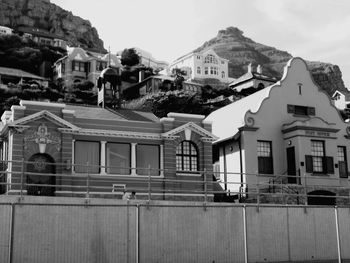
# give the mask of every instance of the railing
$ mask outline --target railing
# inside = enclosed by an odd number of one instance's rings
[[[82,197],[88,199],[95,197],[153,200],[186,200],[206,202],[218,202],[290,204],[311,204],[350,205],[350,188],[348,179],[325,176],[305,174],[301,176],[279,175],[269,175],[241,173],[227,173],[225,178],[230,178],[230,181],[220,181],[220,172],[204,171],[192,172],[161,169],[106,166],[99,166],[87,164],[83,165],[64,163],[34,162],[22,161],[1,162],[0,171],[0,193],[10,195],[18,195],[22,198],[26,195],[61,196],[69,196]],[[101,171],[111,171],[115,171],[120,174],[101,173]],[[295,183],[288,183],[288,178],[296,178]],[[81,173],[73,172],[80,169],[86,172]],[[244,178],[243,183],[240,178]]]

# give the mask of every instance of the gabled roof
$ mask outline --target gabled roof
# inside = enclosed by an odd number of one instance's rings
[[[233,88],[240,84],[250,80],[253,79],[268,81],[272,83],[278,82],[276,78],[271,76],[267,76],[263,74],[255,72],[247,72],[247,73],[243,75],[229,84],[229,87]]]
[[[41,77],[25,71],[19,69],[4,67],[0,67],[0,75],[12,76],[15,77],[24,78],[28,78],[40,80],[46,80],[45,78]]]
[[[345,101],[350,101],[350,91],[346,91],[342,90],[343,91],[337,90],[333,93],[332,97],[333,99],[335,95],[340,94],[345,96]]]
[[[162,134],[163,137],[169,137],[178,136],[176,135],[186,130],[190,130],[198,134],[203,137],[207,140],[211,140],[213,141],[218,139],[217,137],[210,132],[196,124],[192,122],[189,122],[185,124],[174,129],[169,131]]]
[[[55,123],[56,124],[64,128],[68,128],[73,130],[77,130],[80,129],[80,128],[63,119],[52,113],[46,110],[42,110],[42,111],[24,117],[9,123],[8,124],[9,127],[14,127],[20,125],[24,125],[28,123],[39,119],[44,118]]]
[[[279,83],[270,86],[265,88],[237,101],[232,103],[217,110],[208,115],[208,116],[205,120],[211,121],[212,123],[213,130],[216,130],[215,135],[219,137],[221,141],[225,140],[234,136],[239,132],[239,128],[244,126],[245,122],[244,120],[246,112],[250,111],[255,113],[259,108],[265,98],[269,97],[269,94],[272,87],[278,85]],[[218,122],[226,124],[226,129],[215,129]],[[227,116],[231,116],[228,121]]]

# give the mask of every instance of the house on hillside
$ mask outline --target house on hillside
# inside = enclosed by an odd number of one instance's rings
[[[204,182],[208,181],[207,190],[212,188],[211,144],[216,138],[211,132],[211,125],[204,121],[205,116],[187,114],[169,113],[167,117],[160,119],[148,112],[121,109],[115,110],[104,108],[69,105],[58,103],[31,101],[21,101],[19,106],[12,106],[11,111],[5,111],[1,119],[0,132],[0,153],[4,166],[0,176],[7,185],[4,191],[8,194],[18,194],[21,189],[29,195],[85,196],[88,184],[91,195],[106,197],[120,198],[123,191],[136,192],[136,198],[147,198],[148,190],[152,190],[152,199],[169,200],[203,200]],[[213,199],[213,194],[207,196]]]
[[[332,98],[332,99],[334,103],[335,107],[336,107],[340,110],[350,109],[350,92],[348,91],[343,91],[337,90],[333,93]]]
[[[33,40],[35,42],[39,44],[48,45],[58,47],[65,49],[67,48],[67,44],[65,40],[62,37],[55,34],[49,32],[49,31],[37,28],[20,26],[16,30],[16,31],[20,36],[29,38]]]
[[[8,27],[2,26],[0,26],[0,35],[11,35],[13,33],[13,29]]]
[[[67,47],[67,55],[62,58],[58,60],[54,63],[54,80],[61,83],[62,86],[70,86],[75,83],[79,83],[85,81],[89,81],[93,83],[97,86],[97,82],[100,75],[103,70],[109,66],[113,68],[120,76],[121,72],[121,64],[119,60],[116,55],[112,54],[103,54],[85,50],[79,47]]]
[[[304,60],[300,58],[293,58],[288,63],[284,70],[283,78],[278,82],[242,99],[215,111],[206,118],[207,122],[212,122],[213,133],[220,138],[214,142],[215,161],[222,181],[230,183],[224,186],[228,192],[238,193],[247,200],[261,196],[256,194],[265,191],[278,191],[293,194],[289,199],[289,203],[330,204],[335,204],[335,196],[345,198],[336,198],[336,204],[349,204],[348,156],[350,156],[350,125],[344,122],[338,110],[333,105],[329,96],[316,85]],[[296,200],[297,193],[303,195],[302,199]],[[277,199],[264,201],[268,202],[279,202]],[[280,186],[279,190],[275,189],[276,184]],[[317,198],[320,194],[324,198]]]
[[[258,64],[256,71],[253,71],[253,69],[252,64],[249,64],[248,67],[247,73],[243,75],[229,84],[230,88],[237,93],[244,95],[249,95],[255,92],[273,84],[277,82],[277,79],[274,77],[268,76],[262,73],[262,66]]]
[[[179,69],[186,72],[185,78],[186,80],[201,79],[215,79],[226,84],[229,80],[228,75],[228,60],[220,57],[211,49],[202,51],[192,52],[181,57],[176,60],[170,64],[170,72],[174,69]]]
[[[172,90],[175,78],[173,77],[162,75],[154,75],[156,76],[151,76],[129,87],[123,91],[126,98],[129,99],[137,98],[149,94],[156,93],[162,91],[167,91]],[[202,93],[202,89],[203,85],[198,83],[192,82],[188,80],[182,82],[182,90],[195,93],[199,95]]]
[[[46,87],[48,87],[48,79],[44,78],[28,72],[18,69],[4,67],[0,67],[0,86],[3,85],[7,86],[8,84],[13,83],[11,84],[25,83],[38,85]]]

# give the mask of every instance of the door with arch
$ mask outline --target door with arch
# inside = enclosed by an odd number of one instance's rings
[[[324,190],[317,190],[308,193],[307,202],[308,200],[308,205],[327,205],[332,206],[336,205],[336,194],[332,192]]]
[[[29,158],[26,171],[27,171],[26,178],[27,176],[27,195],[54,196],[55,190],[54,186],[56,181],[54,175],[56,171],[56,168],[54,160],[50,155],[38,153],[39,154],[35,154]]]

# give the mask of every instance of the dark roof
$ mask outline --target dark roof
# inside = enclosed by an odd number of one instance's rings
[[[18,69],[4,67],[0,67],[0,75],[12,76],[17,77],[24,78],[28,78],[42,80],[46,80],[46,79],[40,76],[35,75],[31,73]]]
[[[228,85],[231,87],[234,87],[240,84],[250,80],[253,79],[268,81],[272,82],[273,83],[277,82],[277,79],[274,77],[265,75],[260,73],[254,72],[247,72],[247,73],[243,75]]]
[[[42,29],[30,27],[18,27],[16,30],[16,31],[24,33],[27,33],[39,36],[53,39],[55,38],[64,40],[64,37],[54,34]]]
[[[118,109],[114,110],[106,108],[102,108],[95,106],[90,106],[70,105],[66,105],[65,109],[70,110],[74,110],[76,114],[74,114],[76,118],[89,119],[113,120],[126,120],[133,121],[154,122],[159,122],[159,120],[153,113],[126,109]]]

